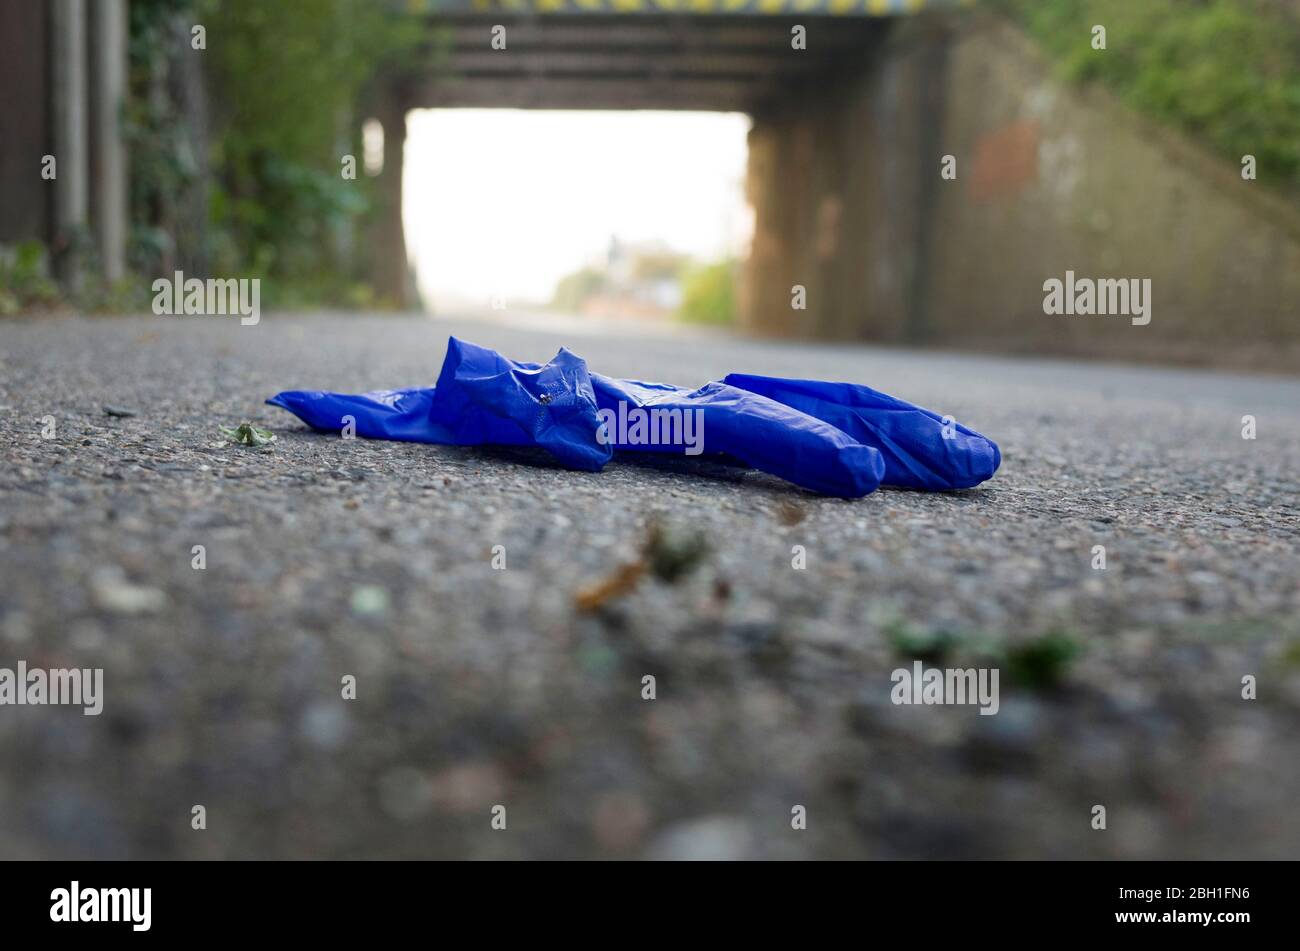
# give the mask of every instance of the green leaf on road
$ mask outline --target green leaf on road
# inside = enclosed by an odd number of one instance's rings
[[[255,426],[247,422],[243,422],[237,427],[219,427],[222,433],[236,442],[249,446],[264,447],[275,441],[277,437],[269,430]]]
[[[1071,663],[1083,651],[1080,643],[1068,634],[1053,631],[1032,640],[1008,648],[1005,661],[1011,682],[1035,689],[1047,689],[1057,686],[1063,679]]]
[[[1063,682],[1073,661],[1083,652],[1083,646],[1077,638],[1063,631],[1052,630],[1015,642],[1003,637],[979,631],[959,631],[915,625],[901,618],[896,618],[884,624],[882,631],[898,654],[934,666],[979,663],[992,664],[1005,669],[1008,680],[1016,685],[1036,690],[1051,690]]]

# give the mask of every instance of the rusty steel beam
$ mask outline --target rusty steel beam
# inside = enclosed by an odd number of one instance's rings
[[[445,65],[445,73],[464,76],[493,75],[499,76],[544,74],[585,76],[600,75],[611,77],[661,73],[677,75],[713,75],[743,77],[765,76],[772,73],[805,74],[821,71],[827,64],[825,60],[799,55],[779,56],[745,53],[668,52],[660,56],[634,55],[612,52],[519,52],[511,51],[492,51],[456,52]]]
[[[661,15],[669,13],[702,17],[751,16],[830,16],[850,18],[890,17],[971,5],[969,0],[430,0],[428,8],[432,14],[448,17],[477,13],[526,14],[555,17],[584,16],[628,17]]]
[[[509,47],[540,46],[544,47],[659,50],[687,46],[715,49],[738,48],[766,51],[790,50],[790,26],[801,22],[798,17],[729,19],[668,16],[617,20],[597,17],[574,17],[498,16],[478,14],[451,18],[440,27],[453,46],[487,46],[494,25],[506,25]],[[809,49],[851,49],[879,31],[881,25],[873,21],[840,21],[816,20],[801,24],[808,30]]]
[[[594,84],[590,78],[541,77],[530,79],[507,79],[439,80],[418,85],[413,90],[412,103],[426,108],[483,107],[550,109],[667,109],[707,111],[748,111],[753,103],[755,84],[748,80],[697,78],[605,78]]]

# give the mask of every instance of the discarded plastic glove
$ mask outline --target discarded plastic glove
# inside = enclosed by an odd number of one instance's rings
[[[822,494],[854,498],[873,492],[879,485],[885,468],[880,453],[830,425],[763,396],[714,381],[692,391],[668,385],[619,380],[592,373],[591,378],[606,427],[598,436],[612,443],[615,449],[699,454],[700,449],[732,456],[753,467]],[[652,436],[662,434],[665,418],[671,433],[673,421],[680,415],[683,435],[692,430],[698,440],[663,441],[648,441],[621,420],[635,413]]]
[[[517,363],[485,348],[450,338],[447,354],[436,387],[419,387],[351,395],[311,391],[284,391],[266,402],[285,408],[316,429],[337,432],[344,428],[346,416],[353,417],[356,435],[372,438],[457,445],[495,444],[543,447],[569,468],[598,471],[612,458],[613,446],[601,445],[595,437],[601,422],[585,361],[563,348],[547,365]]]
[[[692,391],[666,384],[612,379],[588,371],[584,361],[564,348],[547,364],[521,363],[452,337],[437,385],[350,395],[311,391],[284,391],[267,402],[291,411],[314,429],[338,432],[351,416],[358,436],[457,445],[494,444],[540,446],[570,468],[599,471],[617,450],[724,454],[816,492],[854,498],[872,492],[882,482],[931,489],[964,488],[984,480],[997,468],[1000,456],[994,443],[956,423],[947,424],[934,414],[861,386],[734,375]]]
[[[768,377],[730,373],[723,382],[767,397],[835,426],[862,444],[878,449],[884,458],[885,470],[882,481],[884,485],[939,491],[970,488],[989,479],[1001,464],[1000,450],[994,442],[955,421],[863,385]]]

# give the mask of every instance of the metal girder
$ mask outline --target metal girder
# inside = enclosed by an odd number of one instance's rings
[[[406,84],[407,100],[414,107],[624,108],[750,111],[795,82],[827,80],[861,65],[883,34],[882,20],[812,20],[805,25],[790,17],[693,17],[679,14],[616,19],[595,16],[547,17],[484,15],[480,13],[440,22],[439,53]],[[790,32],[796,23],[804,28],[807,43],[796,49]],[[505,49],[493,49],[494,26],[505,26]]]
[[[506,25],[509,49],[594,49],[604,51],[638,51],[658,53],[683,47],[714,50],[730,49],[760,52],[791,52],[791,27],[799,22],[797,18],[733,19],[668,16],[614,21],[598,17],[504,17],[476,15],[456,18],[443,25],[443,37],[454,48],[487,49],[494,25]],[[876,35],[880,25],[873,21],[835,22],[823,20],[804,24],[808,37],[808,51],[813,54],[861,48],[865,38]]]
[[[535,78],[435,80],[414,89],[413,103],[421,107],[436,108],[464,107],[497,108],[631,110],[641,109],[660,110],[745,111],[752,106],[755,89],[754,81],[725,78],[603,78],[599,79],[543,76]]]
[[[822,71],[826,65],[807,57],[792,56],[781,59],[768,55],[749,53],[670,52],[660,56],[614,52],[578,52],[572,51],[518,52],[506,57],[497,52],[458,52],[449,65],[451,74],[463,77],[507,77],[517,75],[535,75],[613,78],[667,73],[673,75],[736,77],[740,78],[759,77],[774,74],[805,75]]]
[[[675,13],[696,16],[756,16],[779,15],[861,17],[879,17],[911,14],[931,9],[945,9],[970,5],[969,0],[425,0],[423,7],[427,12],[451,18],[458,15],[491,12],[548,16],[599,15],[608,17],[658,15]]]

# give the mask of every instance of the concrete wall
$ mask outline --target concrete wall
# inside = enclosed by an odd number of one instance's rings
[[[974,15],[957,19],[919,20],[899,28],[881,56],[835,91],[794,89],[774,110],[754,117],[748,189],[756,207],[756,234],[742,302],[747,324],[760,333],[915,343],[1300,370],[1300,212],[1262,181],[1242,181],[1239,165],[1206,153],[1171,130],[1140,120],[1103,93],[1062,86],[1028,40],[1000,21]],[[1152,321],[1141,328],[1122,318],[1048,316],[1043,313],[1043,282],[1069,270],[1080,277],[1149,278],[1152,283]],[[808,311],[790,310],[790,284],[808,286]],[[938,173],[945,153],[957,158],[957,180],[945,182]]]
[[[752,329],[768,335],[920,342],[927,334],[924,279],[928,267],[937,185],[937,157],[931,165],[935,174],[923,174],[918,157],[937,148],[946,34],[934,34],[932,23],[921,27],[911,42],[892,42],[861,71],[828,83],[792,87],[768,109],[754,115],[746,191],[755,208],[755,232],[742,293],[743,321]],[[807,309],[791,308],[793,284],[807,288]]]

